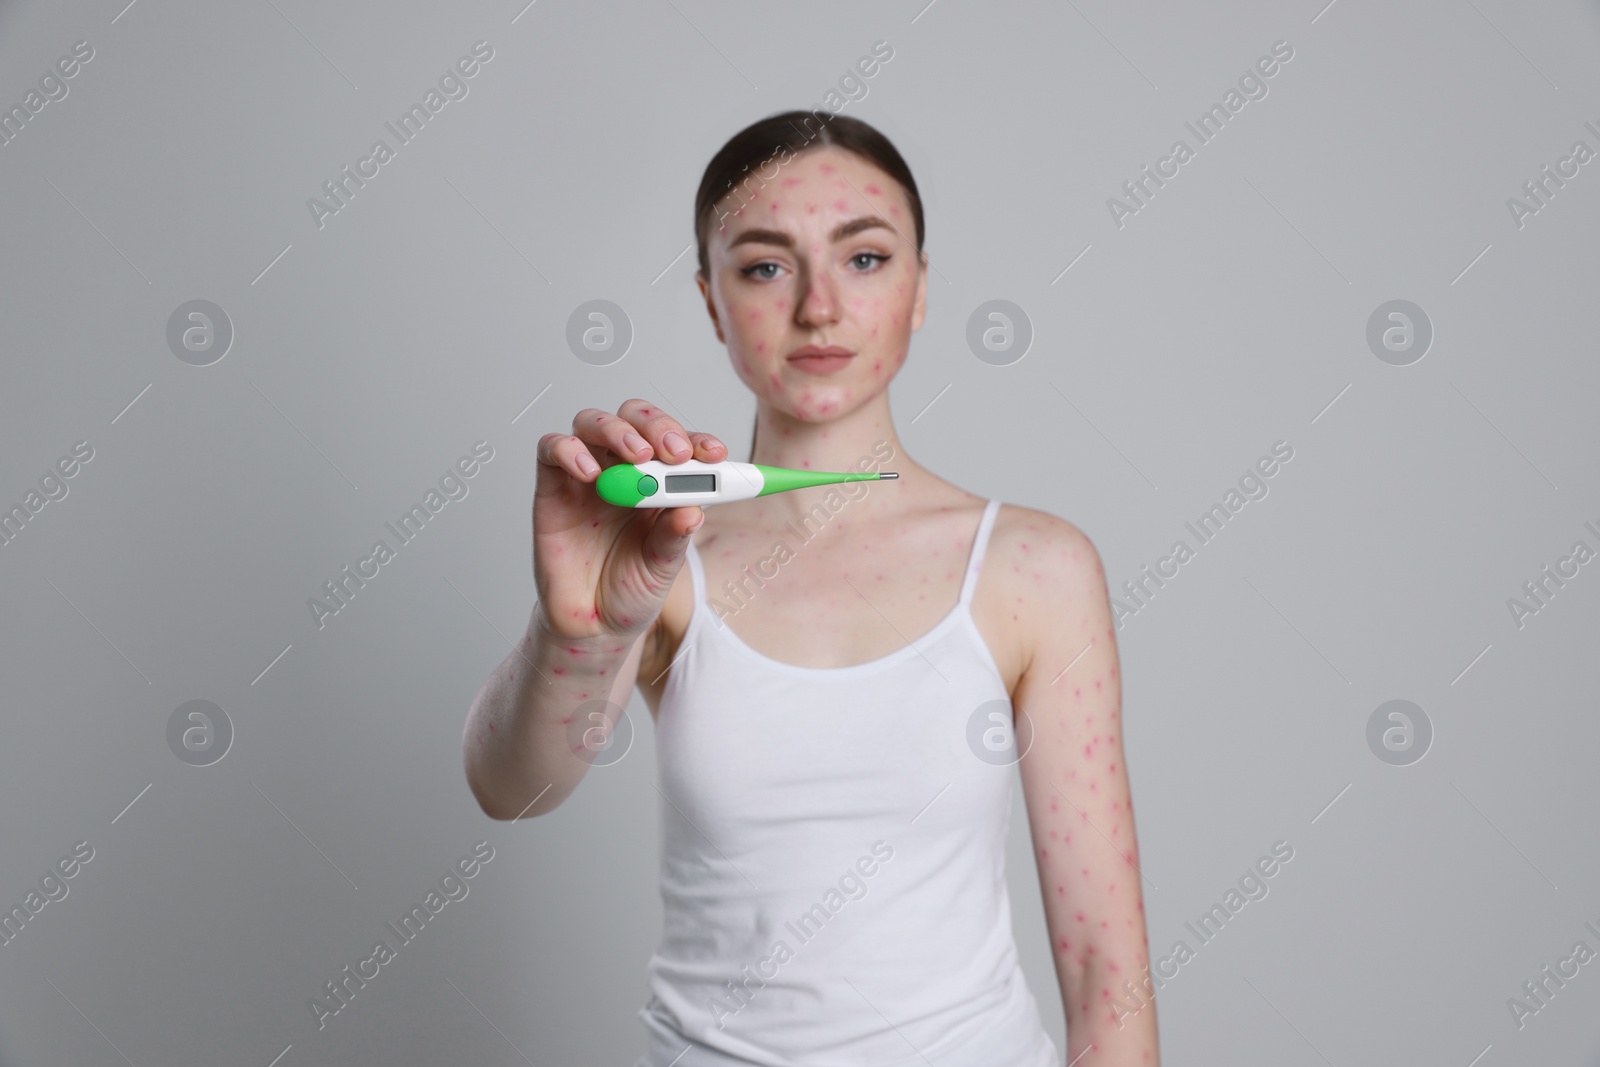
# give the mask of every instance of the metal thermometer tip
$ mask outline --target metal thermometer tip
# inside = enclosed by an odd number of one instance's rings
[[[879,479],[898,479],[898,473],[896,472],[879,472]]]

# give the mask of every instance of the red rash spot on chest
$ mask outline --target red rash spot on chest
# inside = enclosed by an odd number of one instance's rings
[[[792,188],[802,183],[800,178],[792,178],[792,177],[783,180],[781,184],[783,188]]]
[[[835,169],[832,165],[824,163],[818,168],[822,173],[829,174],[834,173]]]

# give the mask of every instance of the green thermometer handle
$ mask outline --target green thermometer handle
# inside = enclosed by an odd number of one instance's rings
[[[708,463],[692,459],[672,465],[659,460],[614,465],[604,470],[594,484],[599,497],[616,506],[629,508],[703,506],[753,498],[796,489],[837,483],[897,479],[896,472],[830,472],[801,470],[734,461]]]

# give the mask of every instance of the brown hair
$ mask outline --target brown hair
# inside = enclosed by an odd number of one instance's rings
[[[708,234],[717,203],[732,190],[741,206],[746,198],[740,190],[759,190],[776,177],[779,168],[806,149],[831,146],[853,153],[880,168],[901,185],[906,194],[913,218],[915,247],[920,257],[925,239],[924,213],[916,183],[906,162],[890,140],[870,124],[854,117],[833,115],[822,109],[814,111],[796,110],[777,113],[752,123],[729,139],[707,164],[695,198],[694,221],[700,274],[709,280]],[[750,454],[755,455],[754,430]],[[716,216],[721,219],[736,207]]]

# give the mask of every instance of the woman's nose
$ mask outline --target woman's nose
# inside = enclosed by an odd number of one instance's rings
[[[808,271],[803,277],[804,292],[797,306],[797,317],[803,324],[816,325],[831,323],[837,316],[837,302],[832,280],[825,272]]]

